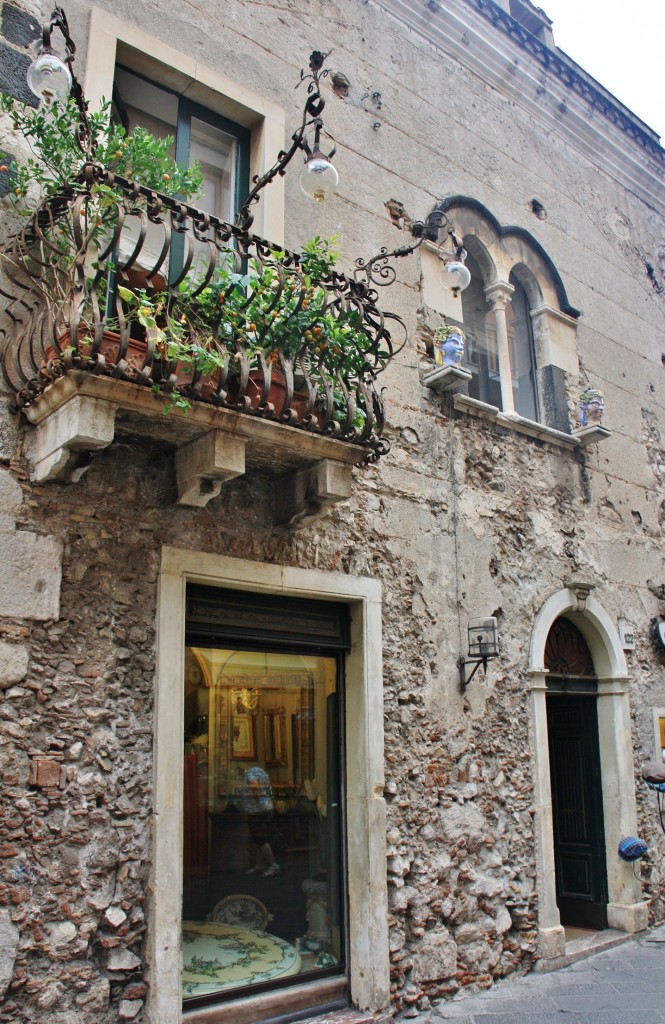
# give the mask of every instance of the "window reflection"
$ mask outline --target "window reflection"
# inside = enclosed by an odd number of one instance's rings
[[[339,749],[337,659],[326,657],[187,647],[185,663],[183,994],[185,999],[211,996],[244,986],[308,976],[325,969],[343,966],[340,843]]]
[[[515,288],[511,300],[506,309],[514,410],[522,416],[534,420],[538,418],[537,392],[534,348],[529,305],[526,292],[512,272],[508,282]]]
[[[472,276],[470,285],[462,294],[463,319],[466,338],[466,346],[464,364],[474,375],[469,383],[469,396],[498,407],[502,407],[500,378],[496,334],[491,308],[485,296],[485,287],[481,269],[474,257],[470,254],[467,259],[467,264]]]

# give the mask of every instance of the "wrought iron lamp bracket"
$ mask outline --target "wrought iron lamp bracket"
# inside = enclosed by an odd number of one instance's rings
[[[455,231],[453,224],[444,212],[435,209],[428,217],[425,222],[418,221],[413,224],[412,231],[412,236],[420,240],[414,248],[426,241],[437,244],[439,251],[457,260],[465,261],[467,253],[461,241]],[[451,252],[444,250],[444,241],[439,241],[440,234],[443,229],[452,244]]]
[[[460,682],[461,692],[464,693],[468,685],[471,681],[480,667],[482,666],[484,674],[486,673],[489,656],[485,656],[478,659],[466,659],[462,656],[460,656],[457,663],[460,674]],[[474,666],[473,670],[467,678],[466,672],[467,666]]]
[[[364,275],[368,286],[371,284],[383,287],[391,285],[396,277],[395,269],[388,265],[388,260],[409,257],[425,242],[437,243],[440,251],[448,257],[464,262],[467,253],[455,232],[453,224],[443,211],[435,210],[430,213],[425,221],[416,221],[412,226],[411,235],[415,240],[412,244],[398,247],[390,252],[384,247],[373,257],[365,261],[361,259],[356,260],[355,276]],[[439,241],[440,234],[443,229],[451,241],[454,250],[446,252],[443,247],[444,243]]]
[[[305,162],[321,150],[320,142],[323,134],[332,141],[332,137],[324,130],[322,116],[325,105],[325,101],[320,90],[320,81],[329,74],[329,69],[324,68],[325,61],[331,52],[312,51],[309,62],[309,74],[301,69],[301,76],[296,88],[308,80],[307,97],[304,108],[302,123],[293,134],[289,148],[279,152],[275,164],[261,176],[256,175],[253,179],[253,187],[245,199],[236,216],[235,224],[245,233],[249,232],[254,220],[250,207],[259,200],[261,192],[278,176],[283,176],[292,159],[300,149],[305,155]],[[307,131],[313,128],[314,132],[313,146],[308,145]],[[335,144],[325,156],[330,159],[335,155],[336,148]]]
[[[50,21],[42,26],[42,38],[40,52],[53,52],[51,37],[54,30],[58,30],[63,37],[65,49],[63,60],[70,72],[72,81],[70,94],[74,100],[79,111],[80,122],[76,130],[76,141],[84,156],[90,156],[92,146],[91,129],[88,113],[88,103],[85,98],[82,87],[73,69],[73,63],[75,58],[76,46],[70,34],[67,20],[64,10],[56,4],[51,14]]]

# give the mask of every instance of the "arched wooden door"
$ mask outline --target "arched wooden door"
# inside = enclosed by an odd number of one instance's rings
[[[607,877],[604,835],[603,801],[597,714],[597,681],[590,652],[582,634],[570,620],[561,617],[553,625],[546,644],[545,665],[549,672],[547,683],[547,709],[557,900],[562,925],[601,929],[607,927]]]

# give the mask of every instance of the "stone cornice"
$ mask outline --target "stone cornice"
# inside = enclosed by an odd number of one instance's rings
[[[659,144],[657,135],[559,50],[552,50],[525,29],[492,0],[437,0],[436,4],[424,0],[373,0],[374,4],[404,25],[414,34],[470,71],[524,111],[547,131],[554,131],[590,163],[633,191],[645,201],[661,209],[665,208],[665,152]]]
[[[465,0],[482,14],[490,23],[512,39],[521,48],[536,58],[546,70],[555,74],[566,86],[578,94],[617,126],[639,145],[657,157],[661,162],[665,162],[665,150],[661,147],[658,137],[646,127],[642,127],[635,117],[628,113],[604,90],[600,89],[595,81],[560,51],[553,50],[538,39],[498,5],[494,0]]]

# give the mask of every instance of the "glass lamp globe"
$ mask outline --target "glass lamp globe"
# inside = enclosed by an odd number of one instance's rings
[[[443,284],[448,288],[456,293],[456,294],[467,288],[471,280],[471,275],[468,269],[463,262],[456,260],[443,264],[441,271],[441,276]]]
[[[318,203],[321,203],[335,192],[339,179],[337,171],[329,159],[319,152],[315,152],[305,164],[301,172],[299,181],[303,192]]]
[[[65,99],[71,90],[72,78],[70,70],[61,58],[53,52],[46,50],[39,54],[29,67],[27,73],[27,83],[32,92],[47,105]]]

